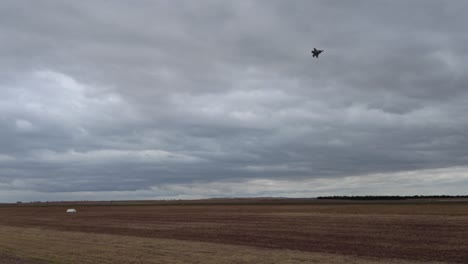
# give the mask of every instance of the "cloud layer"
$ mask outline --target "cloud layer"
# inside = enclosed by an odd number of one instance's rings
[[[388,194],[465,194],[468,159],[468,92],[466,19],[463,12],[468,6],[464,1],[412,1],[360,1],[356,3],[331,3],[327,1],[202,1],[142,1],[130,4],[125,1],[65,3],[53,0],[37,2],[1,1],[0,12],[0,197],[2,201],[49,199],[81,199],[92,197],[109,199],[235,196],[313,196],[327,194],[380,194],[385,187]],[[318,60],[311,58],[309,50],[314,47],[325,49]]]

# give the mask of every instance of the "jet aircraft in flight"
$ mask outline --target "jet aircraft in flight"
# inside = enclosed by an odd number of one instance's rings
[[[312,53],[312,57],[318,58],[319,54],[323,52],[323,50],[318,50],[315,48],[310,52]]]

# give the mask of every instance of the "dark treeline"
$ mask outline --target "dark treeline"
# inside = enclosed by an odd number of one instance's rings
[[[321,196],[316,198],[319,199],[325,199],[346,200],[398,200],[419,199],[440,199],[461,198],[468,198],[468,195],[459,195],[455,196],[449,195],[415,195],[413,196]]]

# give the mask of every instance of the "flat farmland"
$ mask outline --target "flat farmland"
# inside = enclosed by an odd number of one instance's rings
[[[462,201],[454,202],[440,201],[356,202],[322,201],[293,203],[278,202],[195,204],[109,204],[102,203],[88,204],[8,205],[0,206],[0,259],[13,259],[2,263],[45,263],[49,262],[56,263],[468,263],[468,202]],[[65,210],[72,207],[78,210],[77,214],[66,214]]]

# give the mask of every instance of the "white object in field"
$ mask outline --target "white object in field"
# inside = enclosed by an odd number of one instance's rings
[[[67,211],[65,212],[70,213],[76,213],[77,212],[76,209],[67,209]]]

